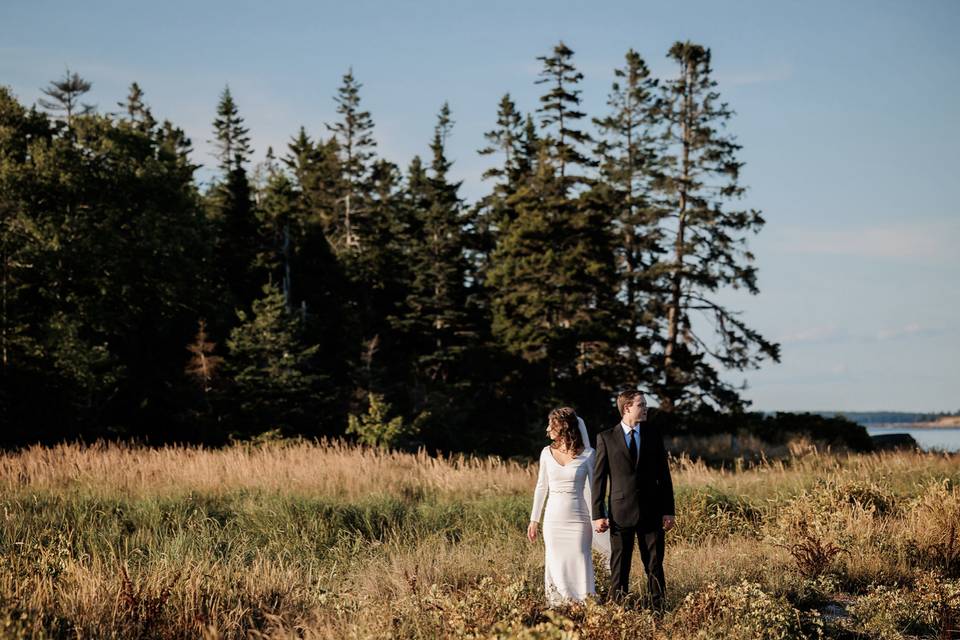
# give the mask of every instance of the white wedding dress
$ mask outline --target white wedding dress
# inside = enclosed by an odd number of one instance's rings
[[[571,600],[582,602],[588,595],[595,594],[595,579],[591,547],[596,547],[608,564],[610,555],[609,531],[599,535],[594,532],[591,519],[591,486],[594,470],[594,449],[590,447],[584,423],[578,418],[584,445],[583,451],[563,466],[554,458],[548,445],[541,451],[539,475],[534,495],[533,507],[530,520],[534,522],[543,522],[542,530],[545,549],[545,564],[544,571],[545,593],[548,605],[555,606]]]

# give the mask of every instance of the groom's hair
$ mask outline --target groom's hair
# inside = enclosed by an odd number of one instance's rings
[[[621,417],[624,415],[625,408],[633,403],[637,397],[643,397],[643,393],[636,389],[629,389],[619,393],[617,400],[617,404]]]

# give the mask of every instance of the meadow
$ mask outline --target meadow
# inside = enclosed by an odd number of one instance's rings
[[[906,452],[846,455],[797,445],[784,458],[715,468],[682,455],[672,460],[679,524],[666,538],[667,611],[658,617],[643,606],[639,566],[633,572],[637,600],[623,606],[606,602],[602,575],[598,601],[552,610],[543,602],[543,543],[529,543],[524,537],[537,466],[492,458],[448,457],[381,451],[337,442],[284,441],[214,449],[111,444],[40,446],[0,454],[0,637],[73,638],[865,638],[949,638],[960,622],[960,457],[951,454]]]

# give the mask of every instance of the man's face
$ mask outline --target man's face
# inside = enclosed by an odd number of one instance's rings
[[[633,423],[645,420],[647,415],[647,406],[644,396],[638,395],[626,409],[626,415],[631,421]]]

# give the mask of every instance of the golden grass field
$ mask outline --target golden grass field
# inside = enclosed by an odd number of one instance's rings
[[[34,447],[0,455],[0,637],[5,638],[717,638],[948,638],[960,624],[960,455],[912,453],[830,454],[799,446],[784,460],[720,471],[683,457],[673,460],[679,526],[666,537],[667,612],[657,618],[639,603],[622,606],[605,602],[601,577],[599,602],[548,611],[543,601],[543,546],[524,537],[537,466],[464,456],[437,460],[424,454],[388,453],[332,442],[292,441],[215,449],[104,444]],[[634,567],[635,589],[641,589],[642,569]]]

